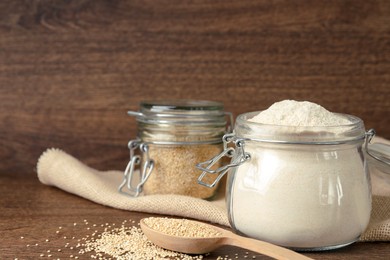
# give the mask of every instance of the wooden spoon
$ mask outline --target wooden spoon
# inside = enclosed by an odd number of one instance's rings
[[[305,260],[312,259],[288,249],[266,242],[237,235],[231,232],[202,222],[197,222],[208,228],[214,229],[220,233],[220,236],[210,237],[189,237],[169,235],[154,229],[147,225],[143,218],[140,222],[141,229],[149,240],[160,247],[174,251],[190,254],[202,254],[210,252],[224,245],[230,245],[244,248],[276,259],[293,260]],[[172,230],[177,227],[172,226]]]

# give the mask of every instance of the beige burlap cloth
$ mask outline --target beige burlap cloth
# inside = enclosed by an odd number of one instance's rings
[[[153,195],[143,196],[136,198],[130,198],[121,194],[117,191],[118,185],[122,182],[123,172],[119,171],[99,171],[89,167],[70,155],[58,149],[48,149],[41,156],[38,161],[37,167],[38,177],[43,184],[54,186],[70,193],[74,194],[103,205],[124,210],[163,214],[192,218],[219,224],[229,226],[227,212],[224,203],[224,195],[222,191],[215,201],[209,201],[185,196],[175,195]],[[361,241],[390,241],[390,180],[388,184],[383,179],[381,175],[372,175],[373,191],[373,209],[370,223],[366,231],[361,237]]]

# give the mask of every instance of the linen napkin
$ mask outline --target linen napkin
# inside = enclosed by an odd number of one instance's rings
[[[100,204],[111,207],[125,210],[178,216],[206,221],[223,225],[229,226],[226,207],[224,201],[224,190],[220,191],[217,197],[213,202],[191,197],[179,195],[154,195],[142,196],[135,198],[130,198],[118,192],[118,186],[122,181],[123,175],[123,171],[99,171],[86,165],[67,153],[59,149],[52,148],[45,151],[39,158],[37,165],[38,178],[44,184],[57,187],[63,190]],[[367,229],[361,237],[360,241],[390,241],[390,183],[386,183],[383,179],[381,173],[376,173],[376,169],[371,169],[373,197],[371,220]],[[390,143],[386,140],[375,137],[375,140],[385,143]]]
[[[59,149],[52,148],[47,150],[40,156],[37,166],[38,178],[44,184],[57,187],[63,190],[103,205],[119,209],[144,212],[179,216],[203,220],[224,225],[229,225],[226,212],[219,199],[213,202],[187,196],[179,195],[150,195],[131,198],[118,192],[118,187],[123,178],[123,171],[99,171],[84,164],[74,157]]]

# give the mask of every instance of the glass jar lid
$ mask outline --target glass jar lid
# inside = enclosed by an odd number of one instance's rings
[[[135,113],[131,111],[128,112],[129,115],[136,115],[138,121],[153,124],[160,124],[164,123],[169,124],[202,124],[221,125],[225,125],[226,123],[224,108],[223,104],[218,102],[201,100],[164,100],[160,101],[144,101],[140,103],[140,112]]]
[[[144,141],[154,143],[197,143],[201,142],[206,143],[214,143],[221,142],[221,136],[228,130],[226,116],[230,114],[230,120],[232,121],[230,113],[225,112],[223,104],[215,101],[195,100],[153,100],[151,101],[144,101],[140,103],[140,109],[138,112],[128,111],[129,115],[135,116],[138,123],[138,135]]]

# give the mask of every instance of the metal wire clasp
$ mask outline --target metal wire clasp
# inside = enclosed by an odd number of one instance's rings
[[[245,152],[244,148],[245,144],[244,139],[236,139],[234,133],[230,133],[223,136],[223,143],[224,149],[221,153],[209,160],[204,162],[199,163],[195,166],[199,169],[203,171],[201,175],[198,178],[198,183],[202,185],[210,188],[214,187],[227,172],[230,168],[239,166],[249,159],[250,159],[250,153]],[[229,164],[225,165],[213,170],[210,168],[214,165],[224,157],[233,158]],[[210,184],[202,180],[205,178],[206,174],[218,174],[214,181]],[[227,145],[232,142],[235,144],[235,148]]]
[[[154,160],[150,159],[148,151],[149,147],[146,143],[143,143],[138,139],[132,140],[128,143],[128,147],[130,151],[130,159],[124,172],[123,180],[118,189],[119,192],[125,195],[132,197],[136,197],[142,192],[143,186],[149,177],[154,167]],[[135,155],[136,148],[139,148],[141,155]],[[144,162],[143,167],[140,167],[143,154]],[[126,185],[127,191],[122,190]]]

